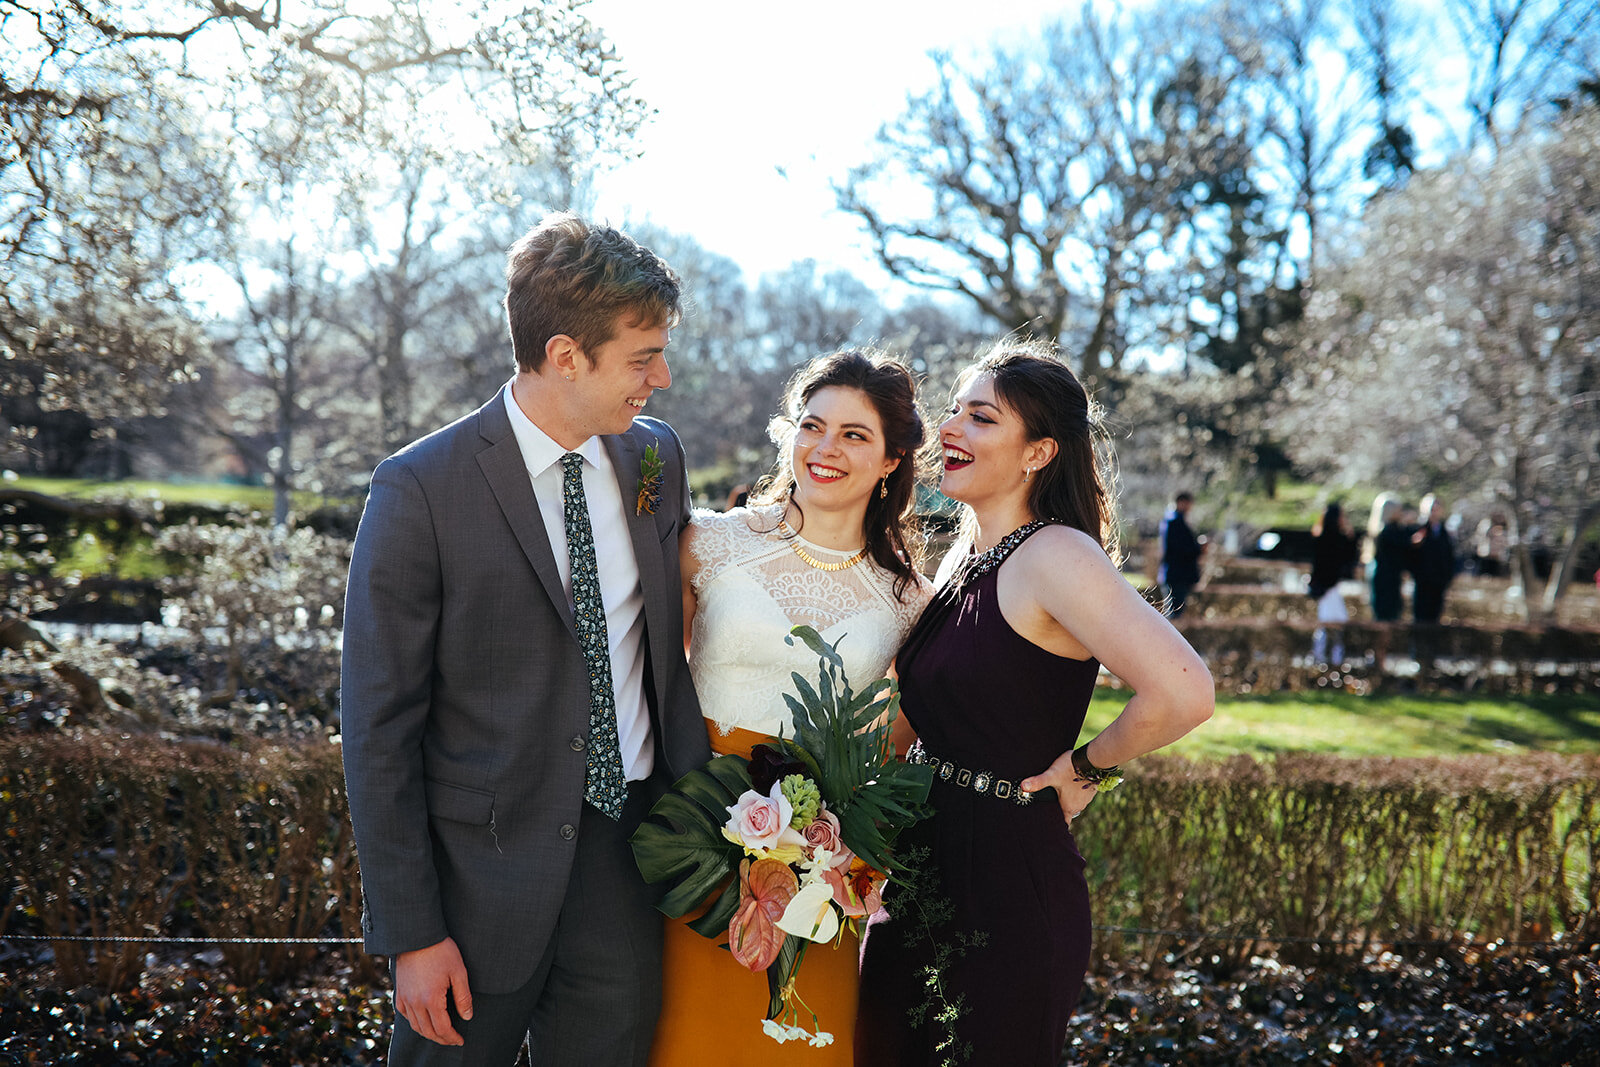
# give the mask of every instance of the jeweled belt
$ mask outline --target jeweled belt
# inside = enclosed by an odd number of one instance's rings
[[[962,788],[967,788],[979,794],[1024,805],[1031,804],[1035,793],[1022,790],[1016,782],[998,777],[987,771],[974,771],[947,760],[942,760],[927,751],[919,740],[913,744],[906,757],[908,763],[935,767],[935,778]]]

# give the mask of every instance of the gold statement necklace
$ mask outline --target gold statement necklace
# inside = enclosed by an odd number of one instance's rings
[[[835,572],[845,570],[859,563],[867,554],[868,549],[864,546],[858,551],[846,559],[831,562],[818,559],[806,551],[799,542],[798,536],[787,523],[786,520],[780,519],[779,528],[784,534],[788,545],[801,560],[813,568],[827,572]]]

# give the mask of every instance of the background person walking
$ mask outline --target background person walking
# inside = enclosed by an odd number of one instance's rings
[[[1313,529],[1314,545],[1309,591],[1317,606],[1317,627],[1313,635],[1312,656],[1314,663],[1338,666],[1344,661],[1344,626],[1350,618],[1339,585],[1341,581],[1353,575],[1358,556],[1358,541],[1339,503],[1331,501]],[[1334,634],[1331,657],[1328,644],[1330,633]]]
[[[1178,618],[1184,610],[1188,596],[1200,579],[1199,561],[1204,550],[1204,544],[1189,527],[1186,517],[1192,505],[1192,493],[1181,491],[1175,496],[1173,507],[1163,519],[1160,528],[1161,564],[1157,579],[1166,591],[1169,618]]]
[[[1380,494],[1373,504],[1368,526],[1369,550],[1371,554],[1369,569],[1371,592],[1371,603],[1374,619],[1379,622],[1397,622],[1403,614],[1402,579],[1407,568],[1410,551],[1409,532],[1401,520],[1402,505],[1398,499],[1388,494]]]
[[[1412,553],[1411,568],[1415,583],[1413,599],[1413,616],[1417,623],[1439,623],[1446,591],[1457,569],[1453,541],[1445,526],[1445,509],[1437,495],[1429,494],[1423,501],[1421,507],[1422,524],[1411,536]]]

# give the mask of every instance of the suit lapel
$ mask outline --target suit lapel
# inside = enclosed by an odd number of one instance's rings
[[[638,436],[650,437],[648,431],[635,429],[624,435],[608,436],[602,438],[612,463],[620,490],[647,608],[651,614],[665,592],[665,574],[661,557],[661,549],[654,516],[649,512],[640,513],[637,504],[642,449]]]
[[[642,590],[649,643],[654,646],[669,629],[666,594],[680,595],[676,590],[668,591],[661,546],[653,513],[639,513],[637,501],[643,446],[639,438],[644,438],[646,444],[653,443],[653,435],[637,426],[626,434],[602,437],[602,442],[611,460],[621,493]],[[661,661],[658,653],[652,657],[652,663]]]
[[[488,445],[476,455],[477,461],[501,510],[550,599],[575,640],[577,636],[573,615],[532,488],[530,477],[504,407],[504,397],[498,393],[479,413],[480,435]]]

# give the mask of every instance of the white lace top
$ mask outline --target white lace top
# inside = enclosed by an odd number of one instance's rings
[[[783,694],[793,691],[792,670],[815,685],[819,659],[799,641],[792,647],[783,640],[793,625],[810,625],[839,650],[851,688],[859,691],[886,674],[896,651],[932,594],[932,586],[921,576],[904,590],[904,603],[894,597],[894,576],[867,559],[847,569],[828,573],[801,560],[777,528],[782,504],[720,513],[696,509],[691,551],[699,566],[692,586],[698,600],[691,631],[690,668],[704,714],[723,734],[736,727],[772,734],[793,732]],[[854,553],[825,549],[800,538],[801,547],[818,560],[843,560]]]

